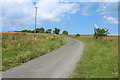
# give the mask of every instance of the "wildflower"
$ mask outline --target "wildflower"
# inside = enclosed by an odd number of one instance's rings
[[[21,45],[19,42],[18,47]]]

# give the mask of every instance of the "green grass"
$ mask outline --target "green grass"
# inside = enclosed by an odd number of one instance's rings
[[[118,38],[116,37],[112,37],[100,39],[96,39],[98,40],[91,38],[93,37],[73,37],[76,39],[80,40],[84,43],[85,47],[84,52],[80,60],[77,64],[76,68],[71,76],[73,78],[118,78]]]
[[[2,43],[2,69],[3,71],[7,70],[11,68],[19,65],[33,59],[48,53],[52,51],[57,48],[58,48],[66,43],[66,41],[64,37],[65,36],[60,35],[46,34],[36,34],[36,39],[34,39],[34,34],[30,33],[2,33],[3,36],[2,39],[3,42]]]

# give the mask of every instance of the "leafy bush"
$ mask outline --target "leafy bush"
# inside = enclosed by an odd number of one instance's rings
[[[63,34],[68,35],[68,31],[63,31],[62,35]]]
[[[77,34],[74,36],[79,37],[80,37],[80,34]]]
[[[55,29],[53,32],[53,33],[58,34],[60,33],[60,29],[56,28]]]
[[[95,27],[94,32],[94,36],[96,39],[101,36],[107,36],[109,34],[108,29],[102,29],[98,28],[96,29]]]
[[[44,33],[45,31],[45,29],[43,28],[37,28],[36,31],[36,33]]]
[[[52,29],[47,29],[45,33],[51,33]]]

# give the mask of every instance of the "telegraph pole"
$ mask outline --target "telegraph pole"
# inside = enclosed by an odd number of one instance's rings
[[[35,28],[34,33],[34,37],[35,39],[36,28],[37,16],[37,8],[39,7],[35,7]]]

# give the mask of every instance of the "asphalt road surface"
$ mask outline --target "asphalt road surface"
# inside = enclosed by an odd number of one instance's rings
[[[13,68],[7,71],[2,73],[2,77],[5,78],[68,78],[73,71],[77,62],[78,62],[83,51],[84,46],[83,43],[77,40],[71,38],[67,38],[68,42],[68,43],[61,47],[62,48],[57,49],[54,51],[40,57],[36,59],[30,61],[19,66]]]

